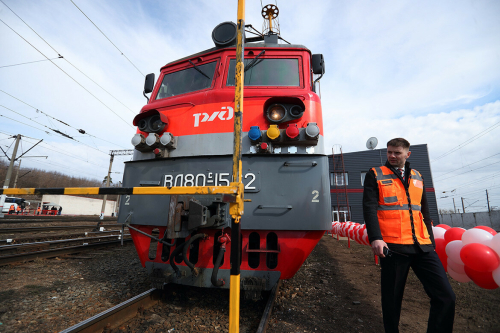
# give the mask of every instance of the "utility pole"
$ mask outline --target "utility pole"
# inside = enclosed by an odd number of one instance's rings
[[[486,195],[488,208],[488,212],[491,212],[489,200],[488,192],[486,189]]]
[[[456,207],[454,198],[452,199],[453,201],[454,209],[454,213],[456,213]]]
[[[461,198],[462,203],[463,213],[465,213],[464,200],[465,199]]]
[[[114,154],[112,150],[110,153],[110,163],[106,181],[106,187],[109,187],[110,183],[110,177],[112,166],[112,165],[114,158]],[[103,220],[104,216],[105,209],[107,196],[105,193],[103,200],[102,208],[101,211],[100,220]]]
[[[111,150],[109,154],[110,154],[110,162],[106,183],[106,187],[109,187],[110,183],[110,177],[112,166],[113,161],[115,155],[132,155],[134,154],[134,150]],[[104,195],[103,202],[101,210],[100,220],[103,220],[104,216],[105,209],[107,197],[107,195]],[[96,228],[95,227],[94,231],[98,231],[101,224],[101,221],[99,221]]]
[[[3,188],[5,189],[9,187],[10,181],[17,152],[21,136],[19,133],[16,137],[15,147],[14,148],[12,156],[10,160],[9,168],[8,168],[6,177]],[[2,212],[5,201],[6,195],[1,195],[0,200],[0,217],[4,217]]]
[[[17,183],[19,174],[20,172],[22,159],[19,160],[19,165],[17,170],[16,175],[14,182],[13,188],[16,188]]]

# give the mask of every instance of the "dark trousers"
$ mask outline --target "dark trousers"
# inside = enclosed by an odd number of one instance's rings
[[[455,295],[449,283],[447,276],[436,252],[435,251],[417,254],[411,254],[405,256],[394,253],[389,257],[381,258],[381,280],[382,302],[383,320],[386,333],[400,332],[398,328],[399,324],[403,294],[410,266],[416,275],[423,285],[425,291],[430,298],[431,307],[428,322],[427,333],[436,332],[443,333],[452,332],[455,312]],[[421,309],[413,309],[417,312]]]

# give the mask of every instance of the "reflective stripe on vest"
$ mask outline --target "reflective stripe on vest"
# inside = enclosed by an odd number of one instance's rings
[[[389,167],[382,166],[371,169],[374,171],[379,191],[377,214],[382,237],[386,243],[401,244],[413,244],[415,239],[421,244],[432,244],[427,229],[423,221],[423,217],[421,211],[421,200],[423,193],[423,179],[418,171],[412,169],[409,176],[408,183],[408,189],[406,189],[400,178]]]
[[[408,204],[405,204],[401,206],[383,206],[379,205],[378,208],[378,210],[388,211],[391,210],[405,210],[403,211],[409,210],[409,208]],[[417,211],[421,211],[421,206],[413,205],[411,205],[412,210]]]

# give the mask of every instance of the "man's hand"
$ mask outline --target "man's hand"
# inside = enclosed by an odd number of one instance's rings
[[[382,258],[385,258],[385,256],[383,253],[384,246],[388,248],[387,244],[382,240],[376,240],[371,243],[372,250],[374,254]]]

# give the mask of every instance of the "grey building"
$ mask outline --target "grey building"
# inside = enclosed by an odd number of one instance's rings
[[[346,153],[343,154],[346,186],[351,217],[351,221],[359,223],[364,223],[362,206],[363,188],[363,184],[365,175],[372,167],[384,165],[386,161],[386,148],[382,149],[368,150],[363,151]],[[412,145],[410,149],[411,155],[408,160],[412,168],[417,170],[423,175],[430,212],[434,225],[439,224],[439,218],[436,199],[430,165],[428,150],[426,144]],[[338,221],[345,221],[345,216],[347,212],[347,208],[345,203],[344,186],[344,178],[340,172],[334,173],[334,165],[333,156],[329,155],[330,180],[330,184],[332,207],[332,219]],[[335,155],[336,165],[339,165],[341,154]],[[339,198],[339,204],[337,204],[337,195]],[[338,205],[341,209],[336,209]]]

